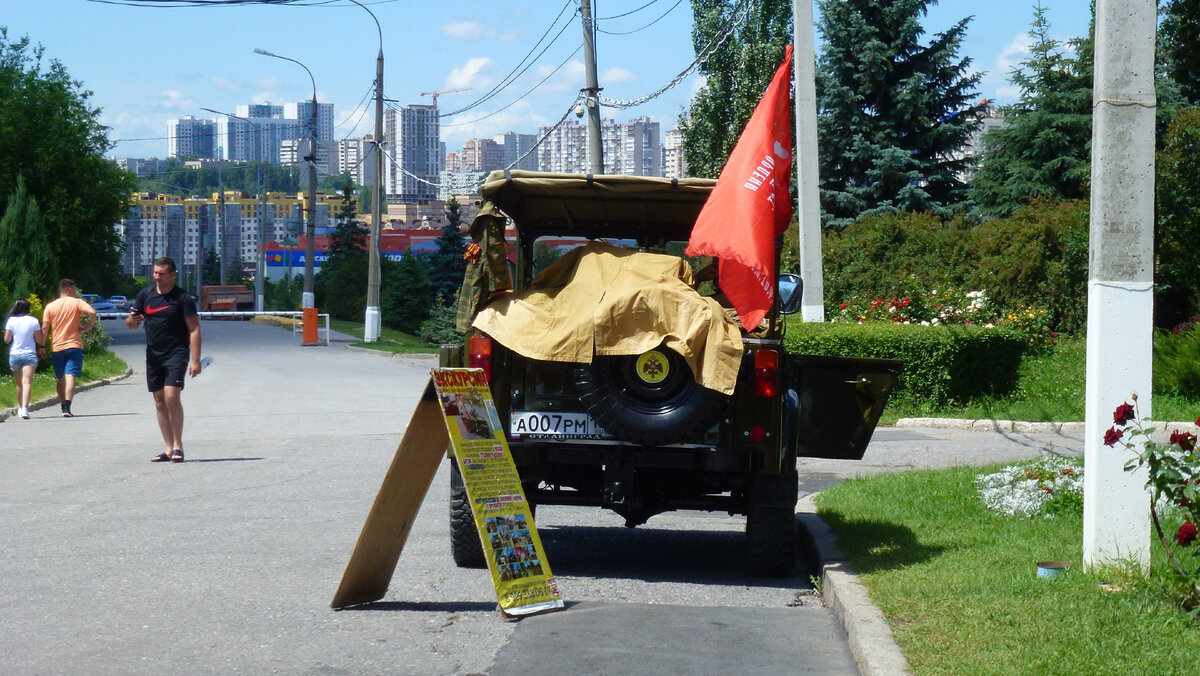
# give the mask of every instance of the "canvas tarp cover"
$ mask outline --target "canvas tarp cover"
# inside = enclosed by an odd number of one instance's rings
[[[743,349],[740,331],[715,300],[700,296],[692,287],[692,273],[685,259],[670,255],[637,252],[594,241],[569,252],[534,278],[528,290],[496,299],[479,313],[472,325],[523,357],[545,361],[590,363],[593,356],[639,355],[662,344],[680,354],[692,369],[699,385],[732,395]]]

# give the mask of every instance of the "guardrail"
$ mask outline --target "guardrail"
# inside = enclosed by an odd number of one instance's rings
[[[281,316],[290,317],[296,320],[292,327],[293,337],[300,335],[302,340],[302,322],[297,320],[302,319],[302,311],[297,310],[293,311],[265,311],[261,312],[245,311],[202,311],[197,314],[202,319],[218,320],[229,319],[252,319],[257,316]],[[318,326],[318,343],[323,342],[326,346],[330,345],[330,315],[326,313],[318,313],[318,321],[324,320],[324,327]],[[98,312],[97,316],[101,319],[124,319],[128,316],[129,312]]]

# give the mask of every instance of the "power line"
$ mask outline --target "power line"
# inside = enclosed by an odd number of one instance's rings
[[[617,36],[634,34],[646,29],[657,23],[667,16],[681,4],[682,0],[677,0],[675,4],[673,5],[662,14],[648,23],[639,28],[628,31],[610,31],[601,29],[597,26],[596,30],[600,33]]]
[[[446,123],[439,125],[443,127],[449,127],[462,126],[478,122],[500,113],[521,101],[547,81],[572,59],[583,48],[582,44],[561,63],[545,77],[522,95],[505,106],[499,109],[470,121],[453,123]]]

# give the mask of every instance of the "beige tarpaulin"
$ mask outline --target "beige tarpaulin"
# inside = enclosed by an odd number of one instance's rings
[[[535,278],[527,291],[497,299],[481,311],[472,324],[506,347],[530,359],[561,362],[590,363],[593,355],[637,355],[664,344],[685,358],[701,386],[732,395],[743,349],[740,331],[715,300],[700,296],[692,287],[693,278],[687,262],[678,256],[637,252],[594,241],[569,252]]]

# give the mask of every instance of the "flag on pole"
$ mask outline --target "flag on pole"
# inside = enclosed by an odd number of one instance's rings
[[[793,146],[790,118],[789,93],[792,47],[788,44],[783,60],[740,137],[695,223],[686,252],[688,256],[706,255],[719,257],[719,285],[738,313],[742,325],[748,330],[755,328],[769,311],[775,295],[775,239],[787,229],[792,213],[788,189],[791,172],[791,150]]]

